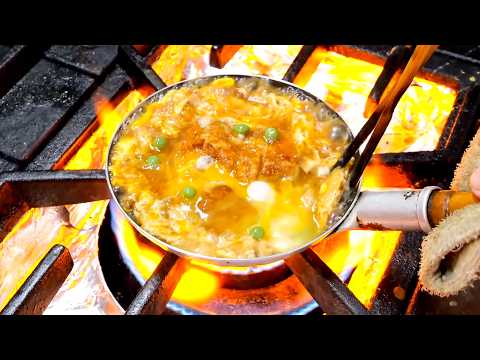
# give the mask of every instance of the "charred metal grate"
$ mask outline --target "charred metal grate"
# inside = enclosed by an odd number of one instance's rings
[[[101,97],[114,103],[125,91],[145,85],[158,90],[166,84],[151,68],[151,59],[162,53],[168,45],[60,46],[41,47],[0,45],[0,105],[0,130],[7,140],[0,145],[0,171],[25,170],[47,170],[59,166],[95,125],[96,116],[95,99]],[[399,167],[411,177],[413,183],[418,187],[429,185],[448,186],[455,166],[477,127],[480,63],[480,51],[478,46],[441,48],[424,68],[424,75],[428,78],[441,79],[457,85],[458,91],[456,103],[443,131],[437,147],[434,151],[376,155],[388,166]],[[415,288],[419,246],[422,235],[404,232],[371,305],[368,310],[356,299],[342,280],[338,277],[311,251],[286,261],[289,266],[321,306],[311,313],[386,314],[403,314]],[[2,313],[41,313],[70,272],[72,265],[67,249],[56,246],[49,252],[5,308]],[[145,287],[130,295],[129,314],[162,313],[182,272],[182,261],[173,255],[164,258]],[[402,63],[401,58],[394,58],[402,49],[391,52],[393,46],[341,46],[306,45],[300,51],[284,75],[284,80],[293,81],[317,46],[332,50],[353,57],[375,59],[385,65],[381,76],[371,94],[373,102],[383,90],[385,81]],[[19,217],[30,206],[10,184],[0,184],[0,240],[6,235]],[[223,67],[241,45],[213,45],[210,54],[211,66]],[[346,283],[351,273],[344,276]]]

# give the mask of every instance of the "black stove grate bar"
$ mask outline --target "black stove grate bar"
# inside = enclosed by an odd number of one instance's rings
[[[176,255],[172,253],[167,253],[162,259],[159,264],[145,284],[140,290],[126,311],[124,315],[159,315],[163,313],[172,294],[185,269],[186,261],[180,258]]]
[[[109,67],[113,64],[118,52],[118,45],[52,45],[45,53],[45,57],[50,60],[52,60],[94,77],[99,77],[106,72]]]
[[[372,314],[391,315],[401,315],[405,314],[408,304],[408,300],[412,295],[416,286],[418,269],[420,260],[420,247],[424,234],[420,232],[405,232],[400,235],[401,237],[382,279],[379,284],[369,309]]]
[[[469,136],[477,123],[479,114],[480,90],[480,85],[476,84],[469,88],[460,90],[456,103],[443,132],[438,144],[437,149],[443,151],[447,160],[454,165],[460,160],[463,151],[470,140]]]
[[[163,89],[166,85],[164,82],[147,63],[145,59],[130,45],[121,45],[119,48],[119,57],[123,60],[126,70],[129,71],[129,70],[135,75],[142,78],[157,90]]]
[[[47,143],[35,159],[40,158],[44,163],[30,162],[26,168],[40,170],[53,167],[80,136],[84,136],[85,130],[91,126],[96,116],[94,104],[96,95],[108,95],[109,100],[131,81],[128,75],[135,76],[132,80],[142,84],[145,80],[158,89],[165,85],[152,71],[147,69],[138,62],[126,61],[125,69],[134,70],[127,75],[123,69],[117,66],[110,66],[111,55],[107,54],[108,59],[103,59],[101,63],[93,62],[82,64],[75,60],[63,59],[66,63],[62,71],[72,73],[69,79],[86,78],[85,72],[94,72],[97,79],[89,82],[92,87],[100,82],[101,86],[89,93],[90,97],[84,102],[79,96],[75,104],[70,104],[68,109],[64,116],[77,120],[73,122],[66,122],[59,132],[63,129],[67,132],[58,137],[56,132],[49,132],[52,142]],[[4,314],[17,313],[31,313],[40,314],[44,311],[55,294],[58,290],[73,266],[73,262],[66,248],[56,248],[52,249],[32,273],[21,289],[17,291],[12,300],[4,310]],[[19,218],[18,214],[24,213],[29,207],[42,205],[33,193],[19,189],[17,184],[7,183],[0,187],[1,199],[7,202],[0,212],[0,242]],[[62,59],[55,58],[53,63],[41,58],[42,52],[46,47],[39,49],[28,47],[14,47],[4,55],[0,75],[2,71],[16,69],[15,78],[9,82],[5,92],[18,85],[17,81],[23,77],[40,60],[43,64],[49,64],[57,69],[62,69]],[[102,172],[99,179],[93,179],[101,198],[108,197]],[[42,184],[50,188],[49,192],[60,183],[68,185],[69,181],[65,178],[54,181],[33,182],[37,185]],[[62,203],[74,203],[76,200],[66,199],[62,194],[72,193],[70,186],[68,191],[53,191]],[[30,62],[25,59],[26,54],[38,54]],[[4,170],[18,169],[18,165],[12,167],[6,162]],[[76,87],[72,88],[59,82],[59,86],[77,91]],[[35,177],[39,172],[24,172],[31,177]],[[28,189],[34,189],[28,181],[23,184]],[[20,63],[24,64],[25,69],[17,68]],[[55,279],[60,280],[57,285],[51,282]],[[85,201],[83,188],[81,198]],[[127,55],[123,59],[132,60]],[[45,191],[35,192],[43,195]],[[31,72],[38,78],[37,72]],[[121,53],[116,58],[123,58]],[[110,71],[110,75],[103,73]],[[86,180],[91,183],[92,178]],[[52,199],[48,199],[50,205]]]
[[[154,46],[150,45],[132,45],[132,46],[141,56],[146,57],[147,57],[152,53]]]
[[[210,52],[209,61],[210,66],[218,68],[224,68],[222,67],[226,64],[222,64],[220,52],[223,47],[223,45],[212,45]]]
[[[283,80],[290,82],[293,82],[295,78],[299,73],[306,63],[316,48],[316,45],[304,45],[284,75]]]
[[[9,50],[2,58],[0,62],[0,97],[3,97],[9,89],[25,75],[35,64],[40,58],[43,52],[47,46],[15,45],[9,49]]]
[[[35,66],[0,99],[0,132],[4,135],[3,140],[0,144],[0,152],[5,156],[13,159],[23,165],[30,161],[39,149],[43,145],[55,135],[58,129],[63,126],[72,114],[92,90],[95,82],[94,78],[78,73],[71,69],[42,58]]]
[[[1,312],[0,315],[41,315],[46,309],[66,279],[73,267],[73,260],[67,248],[58,244],[53,246],[50,250],[44,257],[31,274]]]
[[[129,77],[121,68],[117,67],[108,74],[104,80],[74,114],[43,148],[39,148],[39,152],[25,168],[26,171],[51,169],[57,166],[61,166],[76,149],[80,145],[76,145],[79,138],[89,136],[94,129],[96,114],[95,102],[100,99],[107,101],[112,101],[115,96],[125,88],[129,87]],[[0,243],[17,221],[30,207],[26,202],[20,199],[19,194],[15,195],[12,193],[16,185],[2,186],[2,182],[0,179]],[[21,166],[16,163],[8,163],[4,160],[5,164],[2,164],[2,159],[0,159],[1,170],[6,171],[18,170]]]
[[[59,131],[53,139],[47,143],[25,168],[27,170],[40,170],[51,169],[61,165],[68,160],[68,154],[72,155],[78,149],[74,146],[79,139],[89,135],[96,129],[97,109],[105,102],[112,102],[124,90],[131,89],[129,78],[126,72],[116,65],[111,72],[107,74],[105,78],[89,97]],[[59,164],[60,160],[62,160],[62,164]]]
[[[11,197],[16,196],[20,197],[29,207],[43,207],[56,206],[80,203],[109,199],[110,195],[106,179],[105,170],[99,170],[43,171],[29,171],[5,172],[0,174],[0,182],[8,182],[12,192]]]
[[[222,69],[241,47],[241,45],[212,45],[210,51],[209,62],[210,66]]]
[[[330,315],[368,315],[369,311],[365,307],[348,288],[346,284],[324,263],[312,249],[308,249],[302,253],[294,255],[284,260],[288,266],[302,283],[324,312]]]
[[[480,65],[480,60],[466,55],[453,52],[449,50],[446,50],[441,48],[437,50],[437,52],[445,55],[451,57],[455,58],[459,60],[466,61],[470,62],[476,65]],[[477,47],[476,47],[477,49],[479,48]]]

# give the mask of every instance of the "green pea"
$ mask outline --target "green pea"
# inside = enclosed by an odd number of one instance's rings
[[[186,198],[191,199],[195,197],[196,193],[196,189],[190,186],[186,186],[182,191],[182,195]]]
[[[249,235],[255,239],[258,240],[264,237],[265,233],[263,227],[259,226],[254,226],[256,227],[251,228],[249,232]]]
[[[270,144],[276,141],[279,137],[279,133],[277,129],[275,128],[267,128],[264,133],[264,138],[266,142]]]
[[[248,125],[244,124],[235,124],[233,128],[236,133],[238,134],[245,135],[250,131],[250,127]]]
[[[157,168],[159,166],[160,162],[160,160],[158,156],[152,155],[146,159],[146,166],[151,169]]]
[[[159,151],[164,149],[167,145],[167,140],[165,137],[159,136],[160,137],[156,137],[153,143],[153,147]]]

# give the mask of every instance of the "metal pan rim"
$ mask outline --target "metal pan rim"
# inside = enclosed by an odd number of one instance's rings
[[[267,256],[252,258],[221,258],[200,254],[174,246],[148,232],[131,217],[122,207],[113,189],[110,176],[109,167],[111,159],[111,155],[113,147],[123,128],[136,118],[136,114],[145,106],[153,102],[171,90],[185,86],[187,84],[194,84],[203,81],[212,81],[218,78],[231,77],[238,79],[241,78],[255,78],[262,79],[281,87],[287,87],[291,88],[296,92],[309,98],[316,103],[320,103],[334,116],[343,122],[347,129],[350,137],[353,137],[351,129],[341,116],[319,98],[294,84],[284,80],[279,80],[260,75],[230,74],[215,74],[186,80],[170,85],[159,90],[150,95],[141,102],[127,115],[116,129],[108,147],[107,154],[107,160],[104,169],[107,181],[107,184],[113,200],[121,212],[140,234],[164,250],[174,253],[179,256],[191,259],[198,260],[222,266],[231,266],[246,267],[269,264],[284,259],[301,252],[313,246],[334,232],[342,223],[347,217],[355,205],[360,195],[359,186],[351,191],[354,196],[350,196],[350,204],[341,217],[325,231],[304,244],[287,252],[279,253]]]

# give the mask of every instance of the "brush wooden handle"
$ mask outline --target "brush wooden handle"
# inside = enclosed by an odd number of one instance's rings
[[[428,204],[428,215],[429,221],[432,227],[437,225],[445,218],[453,213],[454,211],[476,203],[480,203],[480,199],[470,192],[464,192],[448,190],[440,190],[438,191],[434,191],[430,197]]]

